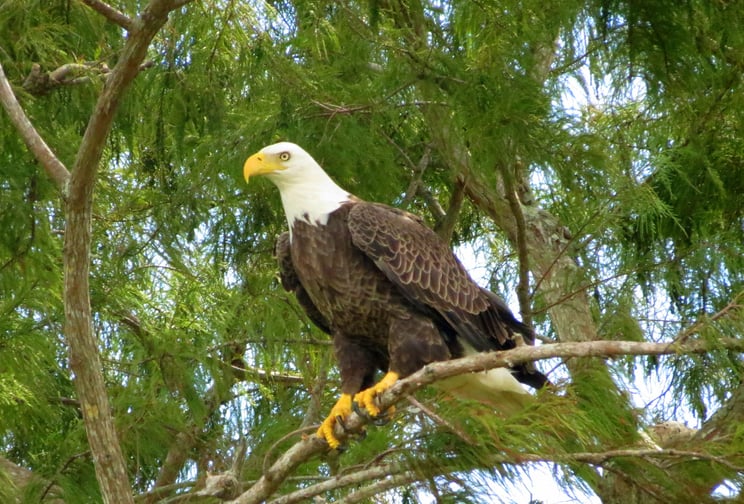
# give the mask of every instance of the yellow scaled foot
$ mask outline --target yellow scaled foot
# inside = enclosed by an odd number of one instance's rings
[[[366,409],[370,416],[374,418],[378,417],[380,414],[380,410],[375,401],[375,397],[381,394],[388,389],[398,381],[399,376],[396,372],[389,371],[378,383],[356,394],[353,399],[359,408]],[[388,413],[392,413],[395,407],[391,407],[388,411]]]
[[[345,418],[349,416],[352,411],[352,396],[349,394],[341,394],[341,395],[328,416],[322,423],[317,432],[317,436],[325,439],[328,444],[333,450],[340,446],[340,442],[334,434],[335,427],[339,420],[342,422]]]

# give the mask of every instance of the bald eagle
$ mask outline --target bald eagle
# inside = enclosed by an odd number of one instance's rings
[[[381,413],[374,399],[401,378],[409,375],[431,362],[456,358],[476,352],[514,348],[520,340],[533,344],[534,333],[518,320],[498,296],[476,284],[446,244],[415,215],[381,204],[363,201],[337,185],[307,152],[293,143],[282,142],[266,147],[248,158],[244,165],[244,178],[263,174],[278,187],[289,227],[277,240],[276,251],[283,288],[294,293],[312,321],[332,337],[341,377],[341,396],[316,433],[334,449],[340,445],[334,432],[335,424],[348,416],[356,403],[357,409],[377,418]],[[451,379],[445,388],[505,409],[529,396],[521,382],[539,390],[547,381],[546,377],[527,363],[508,370],[501,368]],[[387,372],[379,382],[373,382],[377,371]]]

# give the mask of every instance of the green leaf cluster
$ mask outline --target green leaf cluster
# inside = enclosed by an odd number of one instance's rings
[[[436,224],[465,180],[480,180],[494,198],[503,194],[505,175],[530,186],[520,188],[526,210],[555,218],[567,231],[554,239],[557,255],[571,257],[583,274],[562,280],[561,300],[585,295],[601,339],[669,342],[681,334],[710,341],[742,337],[741,293],[744,289],[744,174],[742,168],[744,9],[735,2],[500,2],[304,1],[249,2],[193,2],[174,14],[150,47],[145,65],[118,111],[95,186],[91,288],[94,323],[113,412],[135,492],[146,493],[182,448],[173,481],[191,490],[207,473],[227,470],[240,437],[249,445],[241,479],[255,481],[274,457],[297,439],[286,434],[319,420],[336,398],[338,377],[329,343],[277,283],[272,241],[286,226],[276,189],[264,180],[242,182],[243,159],[267,144],[286,139],[302,144],[342,185],[361,197],[407,207]],[[602,491],[609,479],[572,455],[638,446],[637,429],[656,420],[679,419],[683,410],[701,424],[734,402],[741,377],[741,356],[722,350],[700,356],[593,363],[573,377],[561,363],[551,375],[559,385],[557,397],[545,397],[515,418],[502,418],[478,405],[453,402],[428,390],[418,395],[442,420],[411,408],[336,459],[315,460],[301,467],[280,492],[302,488],[327,475],[383,460],[419,470],[421,479],[390,494],[402,502],[415,502],[428,491],[444,502],[478,501],[496,486],[524,478],[525,456],[542,455],[566,489]],[[64,340],[62,248],[64,215],[59,191],[39,167],[3,113],[0,126],[0,455],[62,488],[69,502],[99,499]],[[63,163],[72,167],[88,118],[124,43],[124,31],[81,2],[9,0],[0,5],[0,61],[27,115]],[[453,241],[484,251],[491,283],[507,294],[516,287],[516,246],[503,225],[471,196],[459,211]],[[618,459],[606,467],[668,497],[726,478],[740,485],[740,473],[710,461],[683,461],[674,468],[645,459]],[[639,377],[668,376],[669,384],[645,411],[630,411],[613,406],[632,402],[615,388]],[[81,83],[40,90],[23,86],[36,67],[43,75],[70,63],[88,65]],[[540,334],[559,337],[544,290],[547,280],[533,276],[532,299]],[[736,432],[729,442],[690,447],[735,460],[743,445]],[[143,3],[121,0],[110,5],[133,17]],[[592,374],[608,366],[615,380]],[[347,488],[326,496],[334,500],[350,494]],[[468,159],[466,168],[457,164],[453,151]]]

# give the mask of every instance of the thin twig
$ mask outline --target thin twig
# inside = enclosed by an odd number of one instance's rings
[[[681,332],[674,340],[675,343],[680,343],[684,342],[692,335],[698,332],[706,325],[716,321],[725,316],[730,312],[742,308],[741,300],[744,296],[744,291],[738,294],[723,308],[709,317],[704,315],[703,315],[690,326]]]
[[[401,207],[405,208],[412,203],[422,184],[422,179],[425,171],[428,166],[430,158],[431,148],[427,146],[418,164],[414,165],[406,153],[402,153],[412,170],[413,174],[401,203]],[[385,135],[386,139],[395,146],[398,147],[391,138]]]
[[[413,471],[406,471],[406,472],[388,477],[374,482],[351,493],[341,500],[338,501],[339,504],[353,504],[377,495],[385,491],[415,482],[420,479],[420,475]]]
[[[534,454],[524,454],[517,456],[520,460],[528,462],[564,462],[575,461],[600,466],[613,459],[622,458],[665,459],[683,458],[689,460],[706,460],[723,466],[736,472],[744,472],[744,467],[735,464],[723,457],[706,454],[701,452],[672,449],[618,449],[601,452],[586,452],[572,453],[562,456],[550,457]]]
[[[442,425],[455,434],[468,444],[474,446],[478,444],[463,431],[436,413],[409,394],[405,397],[412,405],[419,409],[437,423]]]

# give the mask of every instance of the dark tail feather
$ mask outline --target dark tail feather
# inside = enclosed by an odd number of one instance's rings
[[[523,344],[534,345],[535,339],[535,334],[532,328],[517,319],[503,300],[495,294],[485,289],[482,289],[488,298],[492,308],[497,314],[502,323],[507,327],[510,334],[509,338],[513,344],[505,345],[508,348],[515,348]],[[528,362],[514,367],[512,370],[514,377],[520,382],[536,389],[539,389],[550,384],[549,380],[544,374],[537,370],[533,362]]]

